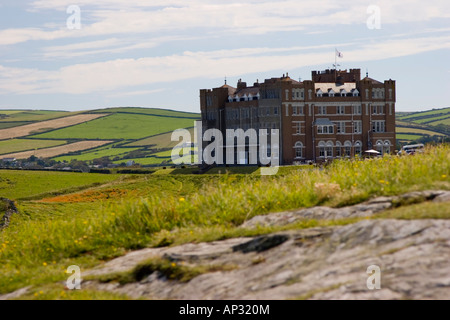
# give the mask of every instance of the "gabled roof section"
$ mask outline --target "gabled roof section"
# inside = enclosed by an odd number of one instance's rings
[[[369,81],[373,83],[374,84],[383,84],[383,83],[371,78],[367,76],[361,80],[364,81]]]
[[[226,88],[228,89],[228,93],[229,95],[233,95],[236,91],[237,89],[226,84],[220,87],[221,88]]]

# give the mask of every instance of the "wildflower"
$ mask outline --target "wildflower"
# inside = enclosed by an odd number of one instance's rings
[[[444,179],[448,176],[444,174],[445,175],[442,175],[443,180]]]
[[[179,201],[181,202],[185,201],[185,198],[184,197],[180,197]]]
[[[174,262],[172,262],[171,266],[174,267],[176,267],[176,263]]]
[[[43,262],[43,266],[47,266],[47,263],[45,262]]]

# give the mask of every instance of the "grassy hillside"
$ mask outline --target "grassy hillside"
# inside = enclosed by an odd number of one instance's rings
[[[194,126],[194,121],[199,119],[199,114],[160,109],[140,108],[110,108],[81,112],[45,111],[15,110],[0,110],[0,136],[5,138],[21,136],[21,139],[7,140],[0,141],[0,155],[19,157],[28,157],[29,153],[20,152],[31,150],[42,149],[41,154],[54,154],[54,152],[45,152],[45,148],[49,148],[89,140],[101,140],[114,142],[106,146],[93,149],[91,144],[78,144],[76,148],[63,148],[55,149],[56,155],[52,160],[69,163],[73,160],[91,162],[96,159],[103,158],[122,163],[132,158],[136,159],[152,157],[152,161],[145,161],[145,164],[158,165],[167,160],[167,156],[162,157],[155,153],[167,151],[175,145],[170,139],[173,130],[181,128],[189,128]],[[81,123],[71,123],[64,125],[63,119],[79,114],[93,117],[97,114],[108,116],[95,119],[89,119]],[[52,121],[63,118],[46,126],[48,120]],[[41,127],[47,132],[38,133]],[[1,130],[11,128],[10,131]],[[30,130],[30,125],[35,129]],[[67,153],[70,149],[74,152]]]
[[[444,138],[450,138],[450,107],[448,108],[436,109],[420,112],[404,113],[406,112],[398,113],[396,115],[397,129],[397,140],[402,144],[410,143],[413,141],[419,142],[440,141]]]
[[[323,169],[308,166],[290,167],[278,176],[242,175],[193,175],[155,174],[142,176],[124,175],[105,175],[0,171],[2,195],[17,200],[20,214],[14,216],[9,227],[0,232],[0,293],[6,293],[27,286],[31,286],[31,298],[40,299],[52,294],[52,299],[69,299],[77,294],[63,290],[61,282],[67,279],[66,268],[70,265],[78,265],[84,270],[97,266],[114,257],[120,256],[132,250],[147,247],[159,247],[182,243],[206,241],[262,234],[279,230],[270,228],[244,229],[238,227],[245,221],[257,215],[319,205],[327,205],[337,207],[361,202],[374,196],[395,195],[414,190],[445,189],[450,191],[450,146],[427,148],[426,153],[405,157],[388,156],[379,159],[365,160],[340,160]],[[356,223],[357,219],[343,219],[334,221],[306,220],[290,228],[306,228]],[[416,213],[414,218],[433,218],[433,212],[438,212],[440,219],[450,219],[449,206],[441,205],[440,210],[429,211],[424,215]],[[84,292],[83,298],[103,297],[99,292]],[[399,218],[408,218],[409,214],[406,210]]]

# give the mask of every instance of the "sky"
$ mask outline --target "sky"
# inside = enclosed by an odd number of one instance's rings
[[[235,86],[239,78],[249,84],[288,73],[292,79],[311,80],[311,70],[325,70],[333,67],[337,49],[344,56],[337,59],[340,69],[360,68],[363,75],[368,72],[370,77],[380,81],[390,79],[397,80],[397,111],[417,111],[450,106],[450,0],[377,1],[331,0],[310,1],[292,0],[267,1],[263,0],[150,0],[0,0],[0,109],[87,110],[97,108],[126,106],[166,108],[180,111],[199,112],[199,90],[223,85],[226,77],[228,84]]]

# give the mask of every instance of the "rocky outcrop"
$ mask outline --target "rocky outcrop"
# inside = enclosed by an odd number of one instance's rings
[[[143,297],[154,299],[450,299],[450,220],[409,220],[373,219],[342,226],[287,231],[250,238],[238,238],[208,243],[188,244],[172,247],[142,249],[113,260],[98,268],[84,273],[84,277],[98,277],[119,272],[128,272],[147,259],[156,258],[170,261],[174,265],[180,265],[187,269],[208,266],[207,271],[186,282],[170,280],[161,272],[154,270],[140,281],[123,284],[112,281],[105,283],[95,280],[84,281],[82,287],[126,294],[135,298]],[[339,209],[319,207],[256,217],[246,222],[243,227],[284,225],[302,219],[339,219],[353,217],[367,217],[399,205],[429,201],[442,202],[443,206],[449,204],[450,191],[427,191],[410,193],[397,197],[380,197],[358,205]],[[373,265],[379,266],[381,273],[381,289],[368,290],[367,281],[370,275],[366,270]]]

